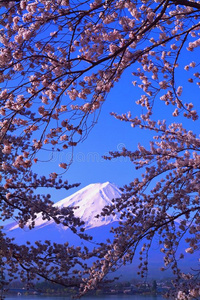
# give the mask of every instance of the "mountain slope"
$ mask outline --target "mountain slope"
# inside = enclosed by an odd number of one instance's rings
[[[107,225],[117,221],[119,221],[119,215],[112,216],[101,216],[98,218],[96,217],[102,210],[106,205],[112,204],[112,199],[121,197],[121,192],[115,185],[108,182],[106,182],[102,184],[101,183],[91,184],[85,187],[68,197],[54,204],[54,206],[61,208],[66,207],[74,207],[75,209],[74,213],[76,217],[78,217],[85,222],[84,229],[89,229]],[[48,227],[54,225],[54,221],[52,220],[48,221],[42,219],[42,215],[38,213],[38,216],[35,220],[35,226],[34,230],[38,230],[44,227]],[[19,227],[17,223],[12,223],[5,228],[10,231],[16,230]],[[69,228],[59,225],[55,225],[58,230],[64,229],[65,230]],[[23,230],[27,231],[28,227]]]

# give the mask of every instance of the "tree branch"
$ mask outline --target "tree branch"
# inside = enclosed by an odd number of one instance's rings
[[[182,5],[192,7],[199,9],[200,9],[200,3],[188,1],[186,0],[173,0],[172,2],[176,5]]]

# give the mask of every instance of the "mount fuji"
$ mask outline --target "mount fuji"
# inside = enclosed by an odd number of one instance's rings
[[[74,215],[84,221],[85,232],[93,237],[93,243],[82,240],[67,227],[60,224],[56,224],[53,220],[48,221],[42,219],[42,215],[40,213],[35,220],[35,227],[31,231],[27,225],[22,230],[16,222],[8,225],[4,228],[8,236],[15,239],[18,244],[23,244],[27,241],[33,243],[38,240],[42,241],[49,240],[56,243],[63,243],[68,242],[72,245],[79,246],[77,245],[83,244],[90,248],[96,242],[106,242],[107,239],[112,239],[113,235],[111,234],[110,229],[117,226],[120,219],[120,213],[108,216],[95,217],[100,214],[105,206],[112,204],[112,199],[120,198],[122,193],[114,184],[107,182],[104,183],[97,183],[88,185],[70,196],[54,204],[55,207],[63,208],[64,207],[76,207]],[[170,276],[169,272],[164,272],[165,274],[159,272],[160,267],[163,265],[163,255],[160,251],[160,247],[158,243],[158,239],[154,238],[149,256],[149,270],[154,279],[163,276]],[[191,267],[195,267],[198,260],[198,253],[192,255],[185,253],[185,258],[181,264],[183,271],[189,271]],[[124,267],[121,274],[125,277],[135,276],[139,258],[139,255],[136,255],[136,260],[134,264]],[[179,248],[180,252],[185,252],[185,250],[188,246],[184,241],[181,241]]]
[[[84,228],[89,229],[106,225],[119,220],[119,216],[114,216],[96,217],[102,210],[106,205],[112,205],[112,199],[120,198],[122,192],[112,183],[107,182],[102,184],[101,183],[91,184],[83,188],[77,192],[68,197],[61,200],[54,204],[54,206],[59,208],[68,207],[74,207],[76,208],[74,212],[75,217],[79,217],[83,221],[85,222]],[[48,226],[55,222],[52,220],[48,221],[42,219],[42,215],[41,212],[35,220],[35,229],[37,230],[46,226]],[[14,223],[9,225],[9,232],[18,228],[18,224]],[[62,228],[65,229],[65,227]]]
[[[74,213],[75,217],[79,217],[81,221],[84,221],[84,227],[87,233],[98,233],[98,240],[105,235],[106,230],[108,233],[113,224],[118,222],[120,218],[120,215],[101,216],[95,217],[100,214],[103,208],[107,205],[112,205],[112,199],[120,198],[121,192],[114,184],[107,182],[104,183],[91,184],[83,188],[70,196],[61,200],[53,205],[59,208],[68,207],[75,207]],[[42,219],[42,215],[40,212],[35,220],[35,228],[30,230],[28,226],[26,226],[21,230],[16,222],[10,224],[5,227],[6,232],[10,237],[14,237],[17,242],[23,244],[27,239],[31,242],[38,240],[44,240],[49,239],[53,242],[59,242],[63,243],[64,240],[70,240],[70,242],[75,242],[78,238],[65,226],[56,224],[52,219],[50,221]]]

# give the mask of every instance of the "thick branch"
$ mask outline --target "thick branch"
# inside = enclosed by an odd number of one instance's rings
[[[188,1],[186,0],[175,0],[172,2],[176,4],[174,5],[182,5],[192,7],[199,9],[200,9],[200,3]]]

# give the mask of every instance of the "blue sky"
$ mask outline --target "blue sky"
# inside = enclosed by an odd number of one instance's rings
[[[123,76],[122,80],[112,89],[103,106],[97,123],[88,135],[87,139],[80,143],[74,148],[73,161],[69,169],[62,177],[72,183],[80,182],[81,183],[80,187],[76,189],[75,188],[68,191],[52,190],[52,200],[56,202],[74,192],[78,189],[83,187],[91,183],[104,182],[109,181],[119,186],[121,186],[132,181],[135,176],[135,172],[133,166],[127,158],[121,158],[110,161],[106,161],[101,157],[108,154],[110,150],[113,151],[121,150],[124,146],[130,149],[136,148],[139,141],[142,142],[143,138],[139,132],[141,130],[134,129],[127,123],[121,122],[110,115],[110,112],[125,113],[129,111],[138,109],[135,104],[138,94],[135,93],[136,89],[131,82],[131,76],[127,74]],[[49,163],[45,163],[43,168],[41,164],[35,165],[35,169],[40,173],[45,172],[45,174],[55,171],[61,171],[63,170],[57,167],[60,162],[69,162],[71,155],[71,151],[70,149],[63,152],[54,153],[53,158]],[[51,158],[51,153],[47,153],[48,158]],[[127,76],[130,79],[127,81]]]
[[[140,96],[141,90],[132,85],[133,77],[130,72],[136,67],[132,66],[124,73],[121,79],[111,91],[108,96],[103,106],[97,123],[89,134],[86,140],[79,144],[74,148],[73,161],[68,171],[63,175],[63,179],[67,179],[70,183],[81,183],[79,188],[70,189],[69,191],[61,190],[51,190],[52,200],[55,202],[71,194],[77,190],[91,183],[103,182],[110,181],[120,187],[134,180],[134,178],[139,176],[139,172],[135,170],[133,164],[126,158],[120,158],[110,161],[106,161],[101,157],[111,151],[121,150],[124,146],[129,150],[136,150],[138,142],[147,147],[149,143],[155,133],[131,127],[129,123],[121,122],[110,115],[110,112],[123,113],[131,111],[133,116],[142,114],[142,108],[138,106],[134,103]],[[182,117],[174,118],[171,114],[175,107],[168,107],[161,101],[157,99],[154,105],[154,119],[167,119],[167,123],[176,122],[181,122],[189,128],[198,132],[198,127],[199,121],[194,122]],[[41,175],[44,171],[46,175],[51,171],[62,172],[62,169],[58,168],[59,162],[69,162],[71,155],[71,149],[64,152],[54,153],[53,158],[50,162],[43,165],[39,164],[35,168]],[[182,83],[185,87],[183,94],[184,99],[188,102],[192,101],[196,102],[199,98],[198,93],[199,88],[188,83],[186,78],[187,72],[183,70],[184,64],[177,75],[180,86]],[[51,153],[47,153],[47,160],[51,157]]]

